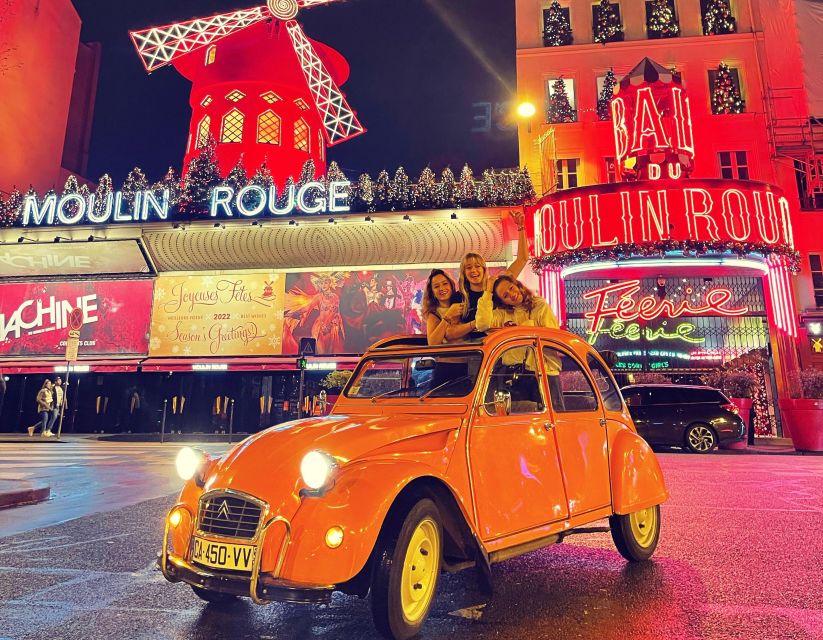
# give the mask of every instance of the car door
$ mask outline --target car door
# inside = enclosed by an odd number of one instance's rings
[[[681,425],[683,417],[682,406],[679,400],[680,390],[674,386],[663,385],[658,387],[651,387],[647,409],[648,429],[649,437],[648,442],[656,444],[669,445],[680,442],[679,434],[683,431]]]
[[[567,518],[567,501],[559,465],[557,447],[545,398],[542,368],[536,356],[534,341],[508,344],[498,353],[484,383],[484,391],[469,433],[470,476],[481,539],[487,541]],[[498,412],[494,402],[496,392],[509,392],[511,399],[510,413]]]
[[[611,505],[611,499],[606,420],[602,405],[585,368],[577,359],[558,345],[544,344],[542,348],[551,400],[554,429],[558,445],[562,471],[569,501],[569,512],[571,517]]]
[[[649,443],[653,442],[652,435],[649,428],[648,405],[648,400],[649,394],[648,390],[641,388],[631,388],[622,390],[623,396],[627,405],[634,424],[639,434]]]

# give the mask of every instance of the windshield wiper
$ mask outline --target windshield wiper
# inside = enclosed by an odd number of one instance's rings
[[[472,377],[469,375],[464,375],[457,378],[450,380],[444,382],[419,397],[421,402],[435,392],[447,387],[453,384],[467,380],[472,380]]]
[[[403,387],[388,391],[372,397],[371,400],[373,403],[380,398],[387,397],[394,394],[401,393],[413,390],[413,387]]]

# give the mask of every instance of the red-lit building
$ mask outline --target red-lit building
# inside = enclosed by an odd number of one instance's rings
[[[807,11],[809,2],[785,3],[776,12],[773,3],[745,0],[731,4],[734,18],[719,26],[706,20],[709,3],[698,0],[673,0],[669,4],[673,26],[661,36],[649,2],[611,2],[619,28],[604,29],[599,2],[561,1],[561,19],[571,27],[571,36],[546,30],[551,3],[539,0],[517,0],[517,65],[519,98],[539,105],[536,116],[519,127],[521,163],[533,170],[538,192],[545,194],[535,212],[535,253],[547,265],[541,285],[571,329],[622,353],[625,372],[659,373],[686,380],[751,352],[770,353],[769,395],[787,398],[793,370],[816,360],[802,319],[816,315],[812,271],[822,245],[818,231],[823,220],[820,175],[823,130],[809,106],[820,107],[819,89],[813,101],[802,53],[812,60],[818,44],[801,31],[795,10]],[[618,80],[636,71],[619,89],[617,110],[603,107],[605,78],[611,69]],[[726,109],[712,99],[723,72],[741,99]],[[562,79],[572,116],[549,109]],[[799,275],[789,275],[792,250],[800,251]],[[645,80],[638,64],[645,57],[655,62],[644,67],[655,70]],[[675,92],[650,89],[659,75]],[[779,432],[779,420],[772,420],[772,432]],[[728,295],[728,305],[713,304]]]

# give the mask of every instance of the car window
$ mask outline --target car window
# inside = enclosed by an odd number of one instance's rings
[[[659,405],[678,404],[688,401],[683,394],[684,389],[673,386],[663,386],[651,388],[648,400],[648,404],[653,405]]]
[[[628,391],[623,391],[623,396],[628,407],[637,407],[642,406],[642,394],[638,391],[626,392]]]
[[[346,398],[418,398],[424,396],[428,398],[463,397],[471,393],[474,388],[482,361],[482,354],[478,352],[458,352],[368,358],[361,362],[345,391]]]
[[[539,375],[536,370],[536,360],[534,347],[514,347],[506,350],[497,360],[493,366],[484,400],[487,413],[491,415],[496,415],[494,401],[497,392],[508,392],[511,397],[511,414],[539,413],[545,411],[545,401],[542,394]]]
[[[695,398],[694,402],[707,403],[725,404],[727,401],[723,395],[719,391],[712,389],[697,389],[693,390]]]
[[[596,411],[598,406],[596,394],[582,368],[576,360],[567,354],[551,347],[543,347],[543,354],[546,367],[552,406],[554,411],[562,413]]]
[[[621,411],[623,407],[621,397],[613,378],[599,361],[595,357],[590,354],[587,361],[596,386],[603,401],[604,406],[607,410],[614,411]]]

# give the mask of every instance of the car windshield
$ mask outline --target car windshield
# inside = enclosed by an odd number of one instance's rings
[[[369,398],[375,401],[386,398],[452,398],[463,397],[471,393],[475,386],[482,359],[482,352],[464,351],[449,353],[437,352],[433,353],[369,357],[363,360],[356,371],[346,389],[345,396],[351,398]]]

